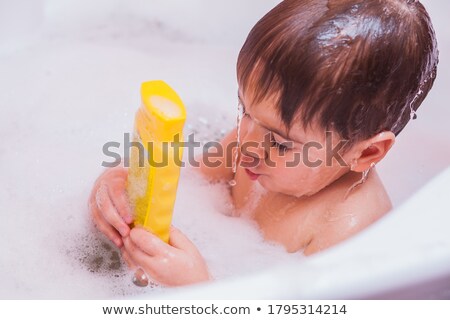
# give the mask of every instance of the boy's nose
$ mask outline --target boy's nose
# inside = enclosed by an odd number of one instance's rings
[[[264,141],[263,139],[265,131],[260,127],[256,124],[251,124],[248,129],[244,137],[243,142],[240,148],[242,157],[241,161],[253,166],[256,166],[260,160],[264,160],[267,156],[266,151],[264,148]]]
[[[261,160],[264,160],[265,153],[264,150],[260,150],[260,148],[241,148],[241,163],[245,164],[245,166],[250,168],[258,166]]]

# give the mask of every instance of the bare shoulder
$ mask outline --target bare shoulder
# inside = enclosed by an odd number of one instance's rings
[[[212,148],[215,150],[210,150],[210,153],[204,153],[197,158],[199,165],[200,172],[209,180],[214,181],[228,181],[233,179],[234,174],[232,170],[233,159],[234,155],[233,151],[237,144],[237,133],[236,129],[234,129],[224,137],[220,144],[217,148]]]
[[[325,212],[315,221],[317,225],[311,241],[304,251],[306,256],[330,247],[349,238],[367,227],[379,219],[391,210],[392,205],[388,195],[380,179],[374,170],[365,183],[355,188],[345,200],[339,201],[329,206]]]

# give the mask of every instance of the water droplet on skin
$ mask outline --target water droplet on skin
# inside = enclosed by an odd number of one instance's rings
[[[422,89],[419,89],[419,90],[415,96],[410,104],[410,120],[413,120],[417,119],[417,115],[415,109],[414,111],[413,106],[416,101],[420,96],[423,92]]]
[[[235,149],[234,148],[234,153],[232,171],[235,174],[237,171],[238,154],[239,154],[238,150],[240,146],[240,137],[241,127],[243,116],[243,111],[241,103],[239,102],[238,106],[237,125],[237,145]],[[232,186],[235,186],[237,181],[233,180],[228,183]]]
[[[327,211],[324,216],[327,222],[335,222],[346,219],[347,220],[349,220],[349,225],[354,225],[355,221],[356,223],[355,215],[354,213],[342,214],[336,214],[330,210],[327,210]]]
[[[143,270],[139,268],[135,273],[132,280],[135,285],[139,287],[147,287],[149,283],[149,280],[147,276]]]
[[[357,4],[356,4],[352,6],[350,11],[352,12],[350,13],[357,13],[357,10],[358,12],[360,6]]]
[[[375,167],[375,163],[372,163],[369,169],[366,170],[362,172],[362,176],[360,180],[355,182],[347,191],[344,197],[344,201],[345,201],[353,190],[357,187],[363,184],[367,179],[370,172],[373,167]]]

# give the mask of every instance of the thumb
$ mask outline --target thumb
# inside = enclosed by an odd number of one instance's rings
[[[186,251],[197,251],[197,249],[195,246],[188,237],[184,235],[181,231],[173,226],[171,226],[170,231],[169,244],[174,247],[181,250]]]

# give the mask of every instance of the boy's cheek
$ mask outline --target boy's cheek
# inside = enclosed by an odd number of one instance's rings
[[[299,150],[295,149],[295,150],[286,151],[284,154],[280,154],[276,161],[277,167],[289,169],[294,168],[298,168],[300,167],[305,169],[309,168],[312,169],[316,169],[322,167],[326,165],[326,155],[319,150],[309,149]]]
[[[296,195],[301,195],[318,192],[323,187],[332,182],[330,181],[334,171],[333,168],[326,168],[321,166],[311,167],[305,166],[304,164],[300,164],[295,167],[287,167],[283,169],[279,169],[270,176],[270,181],[263,181],[272,185],[272,188],[277,188],[281,192]]]

